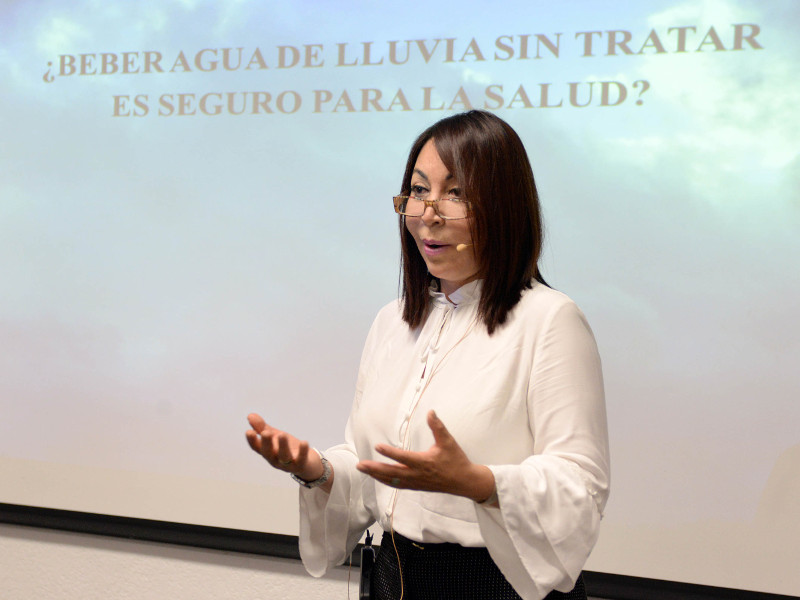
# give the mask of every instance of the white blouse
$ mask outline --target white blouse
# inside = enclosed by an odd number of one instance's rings
[[[525,599],[541,599],[554,589],[565,591],[571,589],[595,543],[609,488],[609,454],[601,365],[593,335],[581,311],[567,296],[536,282],[527,290],[504,324],[490,336],[477,316],[480,281],[460,287],[448,301],[444,294],[434,292],[432,310],[422,327],[411,331],[401,317],[401,304],[395,300],[380,311],[368,335],[359,370],[355,398],[345,433],[345,443],[325,451],[336,475],[330,493],[300,488],[300,550],[305,568],[315,577],[347,559],[366,528],[375,522],[419,542],[453,542],[468,546],[484,546],[512,586]],[[427,450],[434,442],[425,417],[432,408],[473,462],[489,466],[495,477],[500,509],[480,505],[466,498],[443,493],[396,490],[367,477],[354,468],[359,459],[388,461],[373,449],[377,443],[387,443],[417,451]]]

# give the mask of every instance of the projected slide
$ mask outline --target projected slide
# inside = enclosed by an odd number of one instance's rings
[[[398,295],[399,243],[393,205],[411,142],[420,131],[445,115],[475,108],[495,112],[517,129],[531,157],[546,219],[544,278],[576,300],[591,322],[603,357],[612,449],[612,490],[601,538],[588,568],[605,572],[800,595],[800,379],[800,275],[799,42],[800,8],[795,1],[574,2],[276,3],[193,1],[101,2],[4,2],[0,8],[0,430],[0,502],[291,534],[297,534],[297,485],[259,462],[245,444],[246,414],[256,411],[322,449],[341,441],[363,342],[376,311]]]

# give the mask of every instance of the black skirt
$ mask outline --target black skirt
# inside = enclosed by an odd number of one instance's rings
[[[445,600],[449,599],[468,600],[521,600],[491,558],[486,548],[473,548],[451,543],[421,544],[395,533],[396,555],[391,535],[384,533],[373,571],[371,595],[372,600],[398,600],[401,596],[401,570],[398,566],[398,553],[402,572],[403,600]],[[582,575],[578,580],[574,589],[566,593],[553,591],[544,600],[587,600]]]

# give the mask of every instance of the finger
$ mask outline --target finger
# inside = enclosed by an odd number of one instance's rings
[[[281,468],[287,468],[295,462],[295,458],[292,453],[292,452],[287,434],[278,435],[278,446],[276,456],[278,463]]]
[[[440,446],[453,440],[452,436],[447,429],[442,421],[439,419],[434,410],[430,410],[427,416],[427,422],[433,434],[436,445]]]
[[[250,430],[245,433],[248,444],[252,450],[260,454],[261,454],[261,448],[260,439],[256,431]]]
[[[413,457],[414,453],[410,451],[384,444],[379,444],[374,448],[378,453],[386,457],[401,463],[406,464],[411,461],[413,461]]]
[[[266,423],[262,417],[256,413],[252,413],[248,415],[247,419],[250,425],[255,431],[260,432],[266,427]]]
[[[389,487],[400,489],[414,488],[412,481],[407,474],[400,472],[402,473],[397,473],[393,476],[385,475],[372,476],[375,480]]]
[[[310,447],[307,441],[301,441],[298,450],[297,455],[295,460],[299,468],[305,468],[308,463],[309,451]]]
[[[275,462],[275,457],[277,453],[277,441],[275,438],[280,432],[271,428],[268,425],[259,433],[260,437],[260,452],[264,458],[271,463]]]
[[[388,483],[394,479],[398,479],[403,480],[409,476],[409,469],[406,467],[373,461],[360,461],[356,466],[357,470],[384,483]]]

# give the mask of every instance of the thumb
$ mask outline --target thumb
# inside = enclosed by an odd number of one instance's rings
[[[433,433],[434,439],[437,445],[441,445],[452,440],[452,437],[442,421],[439,419],[434,410],[430,410],[427,416],[427,420],[429,427]]]

